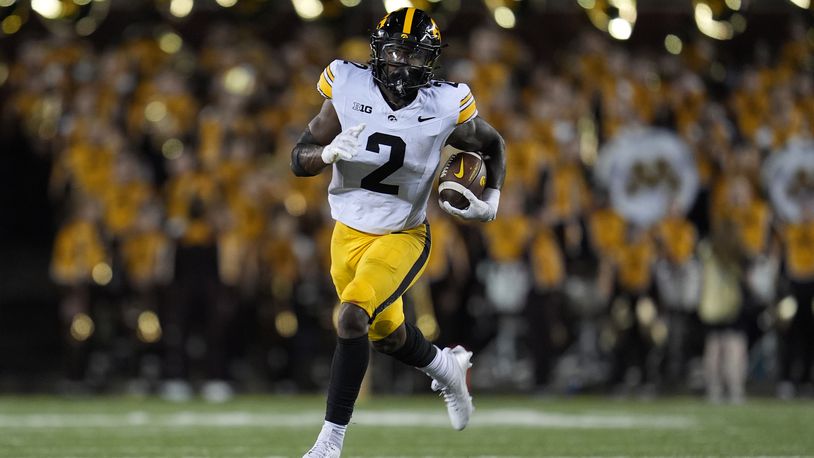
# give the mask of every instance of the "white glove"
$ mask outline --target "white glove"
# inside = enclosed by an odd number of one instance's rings
[[[475,220],[483,222],[491,221],[495,219],[498,208],[500,193],[499,189],[490,188],[486,188],[483,193],[483,200],[479,199],[468,189],[464,188],[461,193],[469,200],[470,204],[467,208],[462,210],[454,207],[447,202],[440,202],[441,207],[448,213],[462,218],[468,220]]]
[[[327,164],[332,164],[340,160],[349,160],[358,152],[359,146],[358,137],[365,127],[363,123],[346,130],[337,135],[329,144],[324,147],[321,153],[322,160]]]

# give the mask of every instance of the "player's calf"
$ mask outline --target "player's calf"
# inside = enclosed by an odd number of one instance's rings
[[[381,351],[406,364],[420,369],[428,365],[435,356],[438,349],[429,342],[415,325],[405,322],[390,335],[386,339],[393,338],[388,342],[379,347],[390,351]],[[400,339],[402,343],[398,345]]]

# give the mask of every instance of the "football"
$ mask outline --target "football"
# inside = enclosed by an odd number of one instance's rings
[[[469,206],[469,202],[462,193],[463,188],[469,189],[476,197],[481,198],[486,182],[486,167],[480,154],[473,152],[458,152],[451,156],[440,173],[438,190],[440,200],[447,202],[454,207],[460,209],[465,209]]]

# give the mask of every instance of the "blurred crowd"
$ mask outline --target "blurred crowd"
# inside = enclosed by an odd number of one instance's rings
[[[676,56],[658,47],[634,50],[585,27],[555,59],[539,60],[534,45],[490,26],[476,29],[444,50],[442,77],[470,84],[481,114],[505,136],[508,149],[508,173],[497,220],[481,226],[462,223],[442,213],[431,198],[429,209],[433,241],[429,267],[406,299],[414,321],[438,346],[460,343],[476,350],[473,384],[483,389],[548,393],[599,390],[621,394],[703,390],[711,401],[743,401],[748,382],[764,383],[785,399],[810,388],[814,348],[814,176],[799,175],[800,218],[779,218],[760,172],[768,159],[791,143],[810,141],[814,135],[814,43],[810,29],[795,22],[780,45],[760,42],[748,60],[735,60],[711,40],[690,40]],[[235,389],[316,390],[325,382],[331,355],[336,297],[328,275],[331,222],[326,200],[328,174],[296,180],[289,170],[290,148],[323,101],[314,87],[321,70],[335,57],[366,63],[370,51],[364,34],[338,41],[326,27],[306,25],[288,42],[269,44],[246,28],[213,24],[200,46],[190,46],[177,33],[159,28],[128,32],[104,47],[85,39],[27,39],[12,57],[2,123],[23,131],[32,152],[51,161],[50,194],[59,226],[53,245],[50,278],[60,287],[65,381],[93,389],[105,389],[111,380],[126,380],[130,388],[185,400],[199,387],[207,399],[227,399]],[[688,146],[696,184],[686,205],[663,205],[659,219],[643,224],[626,216],[595,177],[595,167],[611,138],[650,127],[670,130]],[[633,169],[625,189],[645,189],[686,179],[668,167]],[[384,369],[374,361],[374,386],[391,391],[415,389]]]

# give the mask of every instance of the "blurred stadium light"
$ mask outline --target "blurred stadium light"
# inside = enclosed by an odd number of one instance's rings
[[[591,22],[599,29],[603,31],[608,32],[610,36],[618,40],[626,40],[631,36],[637,17],[637,9],[635,0],[578,0],[577,2],[581,7],[585,9]]]
[[[183,19],[191,14],[195,5],[195,0],[156,0],[156,6],[163,14],[167,15],[171,18]]]
[[[668,34],[665,38],[665,49],[671,54],[676,55],[680,54],[683,48],[683,43],[681,39],[677,36],[673,34]]]
[[[25,26],[32,10],[52,33],[59,35],[72,34],[86,36],[96,31],[111,9],[115,12],[158,11],[170,22],[184,21],[197,14],[217,13],[226,9],[240,17],[250,17],[260,12],[292,13],[304,21],[329,20],[338,18],[346,8],[358,8],[360,13],[377,17],[383,12],[409,6],[423,9],[431,13],[443,28],[458,11],[470,12],[487,11],[495,24],[502,28],[509,29],[522,26],[531,16],[528,12],[550,12],[573,13],[584,11],[592,24],[616,40],[624,41],[633,37],[638,16],[642,14],[684,14],[693,17],[697,29],[706,36],[719,40],[728,40],[745,31],[750,13],[755,13],[788,11],[795,8],[812,9],[812,0],[686,0],[669,2],[657,0],[484,0],[480,2],[455,0],[310,0],[271,1],[267,0],[147,0],[123,2],[112,2],[108,0],[0,0],[0,35],[12,35]],[[669,49],[675,50],[678,42],[670,38]]]
[[[515,11],[520,6],[521,2],[514,0],[484,0],[485,4],[490,11],[497,25],[506,29],[510,29],[515,27],[517,20],[515,13]]]
[[[56,35],[67,35],[75,33],[81,36],[88,36],[96,30],[108,14],[110,4],[110,0],[31,0],[31,7],[39,16],[43,24]]]
[[[415,7],[414,2],[407,0],[384,0],[384,5],[385,9],[388,13],[397,10],[401,8],[410,7]]]
[[[712,38],[719,40],[727,40],[733,38],[736,34],[741,33],[746,29],[747,21],[745,17],[742,13],[746,8],[748,2],[740,0],[694,0],[694,16],[697,27],[704,34]]]
[[[21,0],[4,0],[0,2],[0,31],[2,31],[2,35],[11,35],[19,31],[22,26],[29,18],[29,3]]]
[[[292,3],[298,16],[305,20],[313,20],[318,18],[323,12],[324,8],[322,4],[319,0],[292,0]]]
[[[797,6],[801,8],[806,9],[810,8],[812,5],[811,0],[788,0],[792,3]]]

